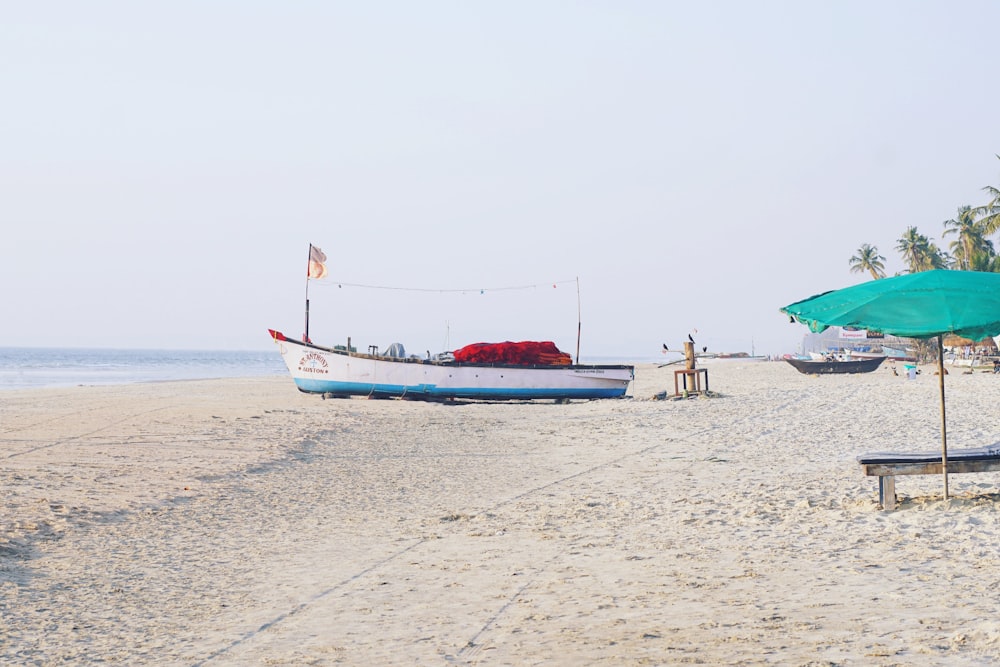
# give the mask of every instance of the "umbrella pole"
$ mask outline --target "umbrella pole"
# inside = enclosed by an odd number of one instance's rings
[[[942,469],[944,488],[944,497],[947,501],[949,497],[948,484],[947,459],[946,411],[945,404],[945,382],[944,378],[945,372],[943,354],[943,335],[938,335],[939,351],[938,369],[940,394],[941,416],[942,446]]]

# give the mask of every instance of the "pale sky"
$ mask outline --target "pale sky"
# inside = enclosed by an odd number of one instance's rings
[[[4,233],[0,249],[1,345],[206,349],[268,349],[267,327],[302,335],[308,244],[326,251],[329,278],[309,283],[312,339],[322,344],[386,345],[401,341],[410,353],[436,352],[479,341],[548,340],[575,354],[580,278],[581,356],[654,357],[663,343],[678,347],[690,332],[711,351],[795,352],[806,330],[777,312],[790,302],[868,279],[849,272],[849,259],[863,242],[877,245],[891,274],[903,268],[895,242],[911,224],[943,246],[942,225],[961,206],[987,203],[984,185],[1000,186],[996,36],[1000,7],[996,2],[405,2],[103,1],[6,3],[0,23],[0,209]],[[374,285],[430,291],[368,289],[349,285]]]

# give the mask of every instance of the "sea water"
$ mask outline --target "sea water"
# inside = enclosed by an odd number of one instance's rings
[[[279,375],[288,373],[277,351],[217,351],[54,348],[0,348],[0,390],[88,385],[126,384],[144,382]]]

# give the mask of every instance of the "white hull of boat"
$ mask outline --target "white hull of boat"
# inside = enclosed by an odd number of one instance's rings
[[[876,352],[861,352],[853,350],[844,354],[845,358],[850,359],[863,359],[886,358],[886,354],[882,352],[874,353]]]
[[[750,362],[754,363],[768,360],[768,356],[721,356],[723,355],[714,356],[710,355],[706,356],[698,355],[697,360],[699,364],[705,363],[709,364],[720,363],[730,363],[734,364],[740,362]]]
[[[490,400],[578,399],[619,398],[624,396],[634,376],[634,367],[625,365],[523,366],[432,361],[413,358],[405,359],[335,350],[289,339],[279,332],[271,330],[271,334],[299,391],[327,396],[353,396],[390,397],[433,400],[451,399]]]

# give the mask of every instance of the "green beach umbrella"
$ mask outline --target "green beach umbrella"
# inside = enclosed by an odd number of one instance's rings
[[[932,270],[876,280],[816,295],[781,308],[781,312],[808,326],[811,331],[818,333],[831,326],[861,328],[880,333],[913,338],[937,338],[939,346],[939,380],[941,400],[942,466],[944,480],[944,497],[948,498],[947,448],[943,351],[943,335],[953,334],[976,340],[1000,334],[1000,273],[946,270]]]

